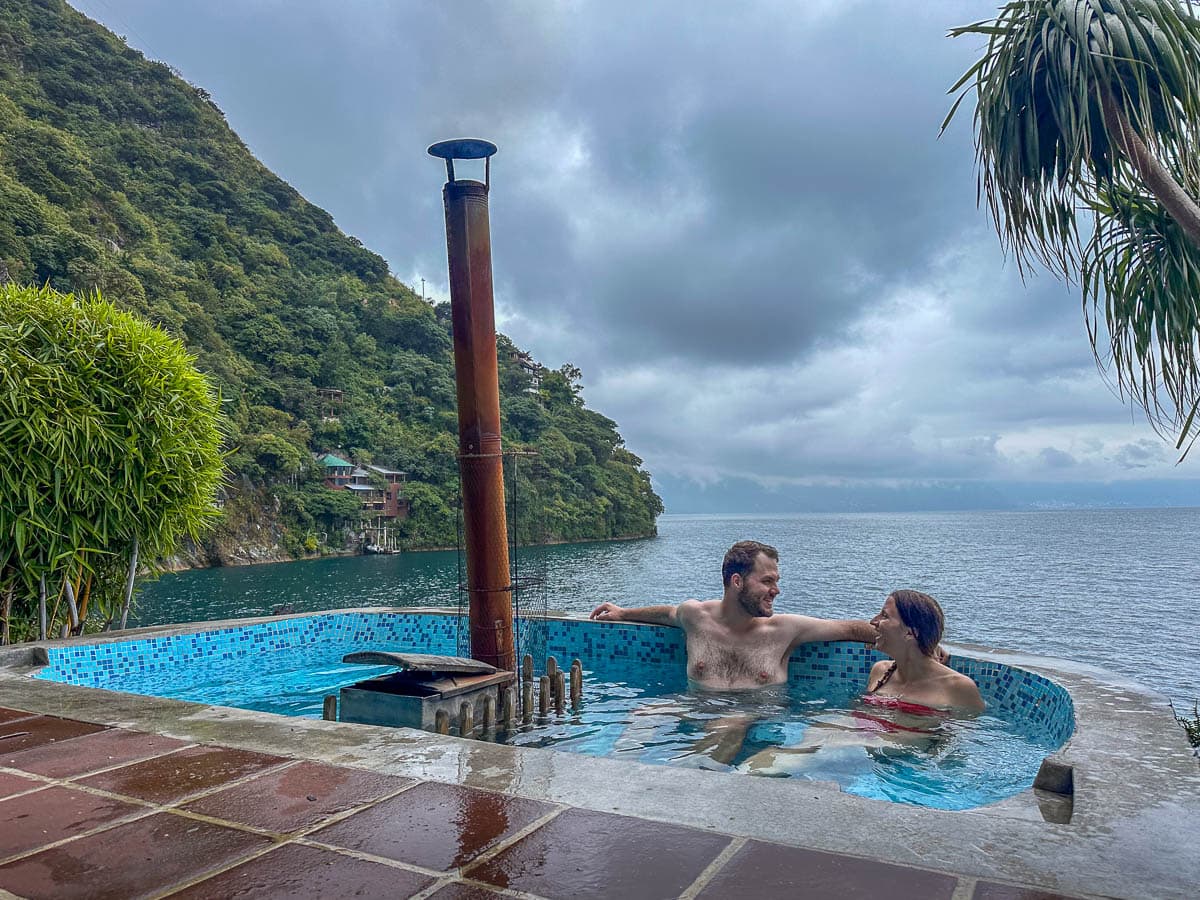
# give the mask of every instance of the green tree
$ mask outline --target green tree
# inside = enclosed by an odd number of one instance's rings
[[[216,515],[214,496],[222,476],[219,400],[180,342],[96,296],[83,298],[9,284],[0,287],[0,447],[6,462],[0,480],[0,594],[3,598],[5,639],[56,630],[56,616],[43,617],[42,599],[47,587],[61,598],[67,627],[78,634],[87,618],[87,598],[115,595],[108,582],[115,572],[128,572],[122,605],[106,604],[96,612],[109,623],[126,615],[138,553],[150,560],[169,554],[183,534],[196,538]]]
[[[961,91],[942,128],[950,122],[962,101],[974,91],[977,101],[974,118],[980,189],[1005,248],[1013,252],[1023,273],[1032,261],[1081,284],[1090,339],[1099,365],[1112,363],[1122,395],[1141,406],[1156,429],[1178,434],[1177,447],[1197,435],[1193,426],[1200,401],[1200,204],[1200,21],[1178,0],[1012,0],[991,20],[953,29],[950,36],[985,35],[988,48],[950,91]],[[1108,348],[1099,346],[1100,320],[1108,330]]]

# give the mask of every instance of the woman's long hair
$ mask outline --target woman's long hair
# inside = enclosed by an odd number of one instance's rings
[[[919,649],[924,655],[931,656],[941,640],[944,628],[944,614],[939,604],[933,597],[918,591],[906,589],[892,591],[891,596],[901,619],[905,626],[913,630]]]

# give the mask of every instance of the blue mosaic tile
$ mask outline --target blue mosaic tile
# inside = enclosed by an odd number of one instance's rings
[[[167,672],[174,678],[214,677],[214,669],[265,653],[296,654],[322,650],[328,657],[366,647],[447,655],[459,654],[466,628],[465,617],[419,613],[356,612],[323,614],[185,634],[100,643],[78,643],[48,648],[49,662],[37,678],[120,691],[125,679]],[[557,619],[521,619],[514,623],[520,654],[531,653],[539,671],[548,655],[554,655],[565,668],[578,657],[586,670],[602,672],[606,681],[629,683],[661,677],[664,669],[682,673],[687,658],[683,633],[676,628]],[[991,713],[1017,724],[1025,733],[1061,745],[1074,731],[1074,710],[1068,692],[1040,675],[990,661],[954,656],[949,664],[976,681]],[[789,663],[789,682],[809,690],[819,685],[828,692],[851,696],[865,685],[869,670],[883,656],[856,643],[807,643],[796,650]]]

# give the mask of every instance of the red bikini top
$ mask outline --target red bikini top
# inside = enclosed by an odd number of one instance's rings
[[[866,693],[861,697],[861,701],[865,704],[894,710],[903,713],[920,716],[928,716],[945,717],[949,715],[948,711],[910,702],[897,697]]]

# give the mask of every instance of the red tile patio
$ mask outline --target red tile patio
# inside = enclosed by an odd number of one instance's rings
[[[247,897],[433,897],[439,900],[491,900],[503,896],[562,898],[756,897],[834,897],[840,900],[879,895],[964,900],[1048,900],[1060,896],[1022,887],[956,878],[953,874],[786,846],[649,820],[590,811],[488,791],[210,745],[190,746],[164,737],[0,708],[0,888],[26,898]]]

